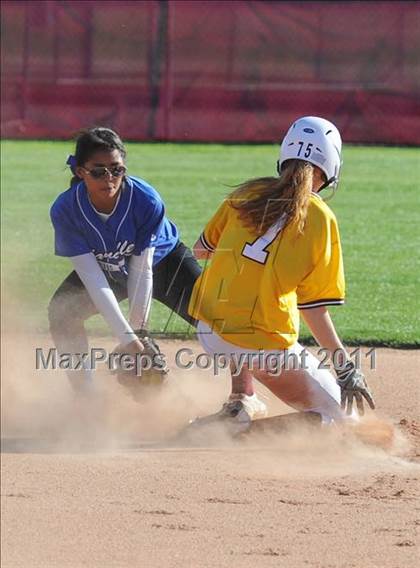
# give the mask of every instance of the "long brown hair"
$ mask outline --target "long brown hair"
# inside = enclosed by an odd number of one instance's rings
[[[266,177],[251,179],[237,186],[228,196],[231,206],[239,212],[239,217],[245,227],[249,228],[254,233],[262,235],[276,222],[281,218],[285,219],[284,227],[289,224],[295,223],[299,234],[303,232],[311,193],[313,185],[313,166],[309,163],[302,160],[288,160],[283,168],[279,177]]]

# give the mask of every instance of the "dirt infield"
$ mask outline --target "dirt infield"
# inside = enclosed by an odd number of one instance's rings
[[[376,349],[377,370],[365,370],[376,397],[378,409],[376,417],[369,415],[371,425],[391,424],[396,427],[392,447],[387,451],[333,431],[296,430],[285,435],[262,435],[235,442],[223,435],[200,447],[182,447],[166,443],[190,418],[218,410],[230,388],[225,371],[215,378],[211,371],[173,369],[168,387],[142,404],[134,402],[104,370],[97,372],[94,398],[83,400],[74,397],[62,371],[35,371],[35,347],[49,347],[47,338],[24,339],[10,336],[3,343],[2,404],[2,567],[47,567],[253,567],[313,567],[398,568],[415,566],[419,550],[420,507],[417,498],[420,467],[419,384],[420,351]],[[201,350],[196,342],[161,341],[171,363],[180,348],[191,348],[194,358]],[[290,411],[260,386],[257,391],[268,401],[271,416]]]

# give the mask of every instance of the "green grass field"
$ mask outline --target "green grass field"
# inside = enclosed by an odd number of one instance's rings
[[[420,346],[419,298],[420,148],[350,147],[344,148],[344,163],[339,191],[330,203],[338,218],[344,253],[347,287],[347,304],[331,310],[336,326],[348,344],[380,344],[398,346]],[[49,209],[56,196],[68,187],[69,173],[64,164],[73,147],[71,142],[3,141],[2,146],[2,262],[3,302],[10,320],[10,314],[41,331],[47,331],[46,309],[51,295],[69,271],[71,265],[66,259],[55,257],[53,250],[53,233],[49,218]],[[211,214],[232,185],[250,177],[274,174],[278,148],[273,145],[131,144],[127,144],[129,171],[153,184],[166,201],[168,215],[179,227],[183,241],[188,245],[193,244]],[[151,329],[176,333],[185,333],[189,327],[179,318],[170,318],[168,309],[154,303]],[[97,316],[89,326],[97,332],[108,333]],[[303,330],[302,338],[308,337],[307,331]]]

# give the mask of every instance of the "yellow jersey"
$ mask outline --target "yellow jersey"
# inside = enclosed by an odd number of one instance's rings
[[[306,309],[322,306],[344,304],[345,289],[342,254],[337,222],[334,214],[325,202],[315,194],[311,194],[304,232],[299,234],[295,225],[290,223],[285,229],[281,220],[268,229],[265,235],[257,237],[244,227],[238,217],[238,213],[226,199],[205,228],[201,236],[202,245],[213,254],[207,266],[195,284],[189,306],[190,315],[206,323],[226,341],[248,349],[286,349],[298,341],[299,329],[299,309]]]

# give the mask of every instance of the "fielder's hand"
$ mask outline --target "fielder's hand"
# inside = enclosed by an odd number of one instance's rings
[[[151,368],[145,370],[159,377],[164,380],[169,372],[169,369],[167,365],[165,355],[161,352],[159,347],[156,341],[151,337],[143,333],[140,339],[143,349],[142,355],[145,359],[149,357],[151,364]]]
[[[166,361],[157,344],[151,337],[143,336],[125,346],[118,345],[113,352],[113,368],[112,372],[116,375],[118,382],[129,389],[134,398],[141,398],[147,388],[152,386],[154,387],[163,385],[167,378],[169,371]]]
[[[372,394],[368,386],[365,378],[362,372],[357,369],[352,361],[347,361],[344,367],[336,368],[337,382],[341,389],[341,405],[343,409],[346,409],[347,414],[351,414],[353,405],[353,400],[355,397],[359,414],[364,415],[363,398],[367,401],[371,409],[375,409],[375,405]]]

